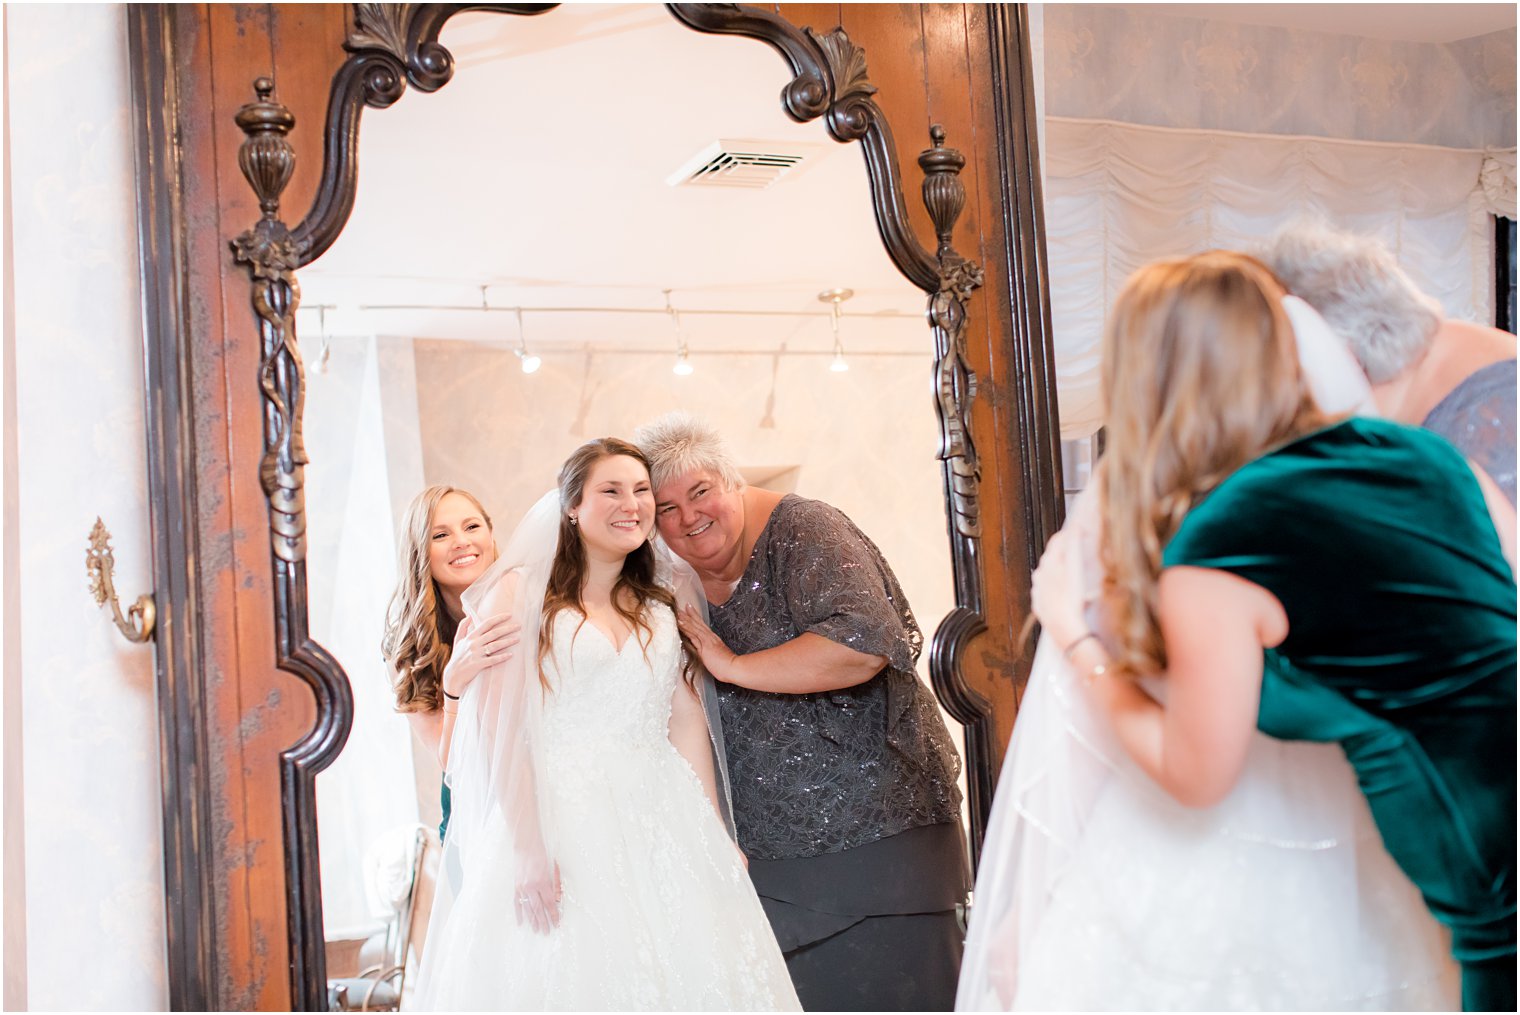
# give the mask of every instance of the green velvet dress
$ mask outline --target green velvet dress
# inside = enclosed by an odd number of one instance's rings
[[[1464,1009],[1515,1011],[1516,931],[1516,588],[1478,485],[1462,457],[1438,435],[1388,422],[1355,417],[1274,450],[1233,473],[1191,511],[1165,550],[1163,566],[1196,566],[1230,571],[1273,593],[1287,614],[1291,631],[1280,646],[1266,651],[1258,725],[1268,736],[1340,743],[1356,773],[1389,852],[1420,890],[1432,914],[1451,930],[1453,954],[1462,965]]]

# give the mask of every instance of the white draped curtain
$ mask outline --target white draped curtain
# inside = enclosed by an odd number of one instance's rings
[[[1515,153],[1333,139],[1140,126],[1110,121],[1046,117],[1044,151],[1046,232],[1062,438],[1085,438],[1102,426],[1099,350],[1108,307],[1129,274],[1151,260],[1216,248],[1259,249],[1276,230],[1305,215],[1383,239],[1415,281],[1440,301],[1449,315],[1479,321],[1492,321],[1494,264],[1492,214],[1515,217]]]

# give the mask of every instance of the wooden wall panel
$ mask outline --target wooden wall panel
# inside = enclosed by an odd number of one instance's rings
[[[284,960],[282,932],[274,942],[267,939],[284,928],[283,907],[267,913],[253,898],[259,892],[280,902],[279,882],[271,883],[253,862],[272,816],[268,804],[272,787],[277,806],[277,770],[258,772],[257,758],[246,755],[243,731],[248,694],[243,682],[273,666],[273,615],[256,601],[268,596],[267,568],[251,568],[249,541],[261,534],[250,527],[248,506],[239,504],[235,490],[244,484],[237,445],[247,441],[247,420],[236,412],[238,380],[257,368],[257,351],[229,334],[221,266],[227,255],[219,234],[224,215],[258,215],[256,204],[233,192],[224,196],[227,182],[217,140],[234,132],[217,116],[216,95],[218,69],[232,62],[248,33],[267,35],[267,21],[255,10],[245,10],[240,32],[215,22],[209,7],[186,8],[178,14],[182,86],[186,99],[183,135],[191,292],[190,329],[198,338],[192,349],[196,466],[202,556],[199,571],[203,619],[204,704],[206,709],[212,799],[210,808],[211,842],[204,844],[212,870],[218,957],[209,1002],[220,1008],[272,1008],[285,999],[276,982],[274,992],[262,991],[272,950],[276,971]]]
[[[967,154],[976,166],[976,185],[969,193],[977,213],[980,256],[987,280],[978,294],[977,332],[982,336],[981,348],[972,352],[975,367],[985,381],[973,410],[973,424],[983,459],[985,612],[990,630],[973,645],[967,661],[967,677],[993,704],[995,759],[999,771],[1017,711],[1017,701],[1032,662],[1033,645],[1023,646],[1018,637],[1029,614],[1029,579],[1032,568],[1023,521],[1024,495],[1023,472],[1029,465],[1015,405],[1015,389],[1024,379],[1014,374],[1010,353],[1015,333],[1007,283],[1012,271],[1006,252],[1007,234],[995,111],[992,94],[986,5],[964,5],[968,79],[978,84],[966,92],[976,136]]]
[[[796,3],[771,4],[774,10],[793,24],[800,27],[810,27],[820,33],[827,33],[840,24],[846,4]]]
[[[322,168],[324,123],[331,78],[346,55],[342,48],[348,25],[348,8],[341,4],[284,4],[272,4],[271,25],[272,69],[281,99],[297,117],[290,138],[296,152],[295,171],[282,197],[282,209],[286,222],[293,227],[314,203]],[[248,98],[252,98],[251,83],[244,83]]]
[[[186,217],[197,491],[206,723],[213,795],[205,860],[211,865],[218,950],[209,1004],[227,1010],[287,1010],[291,1008],[279,756],[313,724],[315,713],[311,695],[297,678],[276,669],[268,508],[258,475],[263,449],[263,411],[257,379],[261,352],[246,270],[234,263],[227,242],[259,219],[260,209],[236,161],[243,137],[232,118],[254,95],[252,83],[259,76],[273,76],[279,97],[294,109],[306,146],[291,191],[309,205],[320,173],[321,129],[328,80],[342,59],[344,6],[331,4],[289,8],[270,5],[194,5],[175,10],[175,48],[183,100],[181,130]]]

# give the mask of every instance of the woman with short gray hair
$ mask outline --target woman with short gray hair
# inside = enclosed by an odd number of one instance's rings
[[[657,489],[669,480],[697,470],[706,470],[715,474],[727,490],[735,490],[745,485],[743,478],[727,451],[720,434],[710,424],[684,413],[672,412],[638,429],[636,435],[637,443],[650,459],[652,485]]]
[[[1380,415],[1403,423],[1422,426],[1445,437],[1494,480],[1513,506],[1516,501],[1516,337],[1496,328],[1443,318],[1439,304],[1419,289],[1397,263],[1391,252],[1375,238],[1334,231],[1320,224],[1300,224],[1277,234],[1263,257],[1288,290],[1316,308],[1351,349],[1368,376]]]
[[[953,1006],[962,947],[957,911],[969,888],[960,818],[959,761],[936,703],[914,672],[923,639],[903,591],[877,547],[841,511],[821,502],[746,486],[716,429],[678,412],[638,429],[635,440],[650,460],[658,531],[671,550],[690,564],[701,580],[710,606],[710,627],[693,611],[683,611],[681,625],[716,680],[739,844],[749,857],[749,872],[775,931],[803,1006],[810,1010],[948,1010]]]

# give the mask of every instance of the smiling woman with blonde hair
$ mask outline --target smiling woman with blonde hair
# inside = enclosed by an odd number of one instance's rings
[[[453,724],[464,688],[495,658],[504,657],[516,643],[517,628],[508,614],[497,615],[476,626],[464,617],[461,595],[497,558],[489,515],[471,493],[452,486],[434,484],[415,496],[404,516],[398,551],[397,584],[388,613],[381,651],[391,669],[398,710],[406,715],[417,737],[446,765]],[[441,791],[440,837],[446,832],[451,805],[447,785]]]

